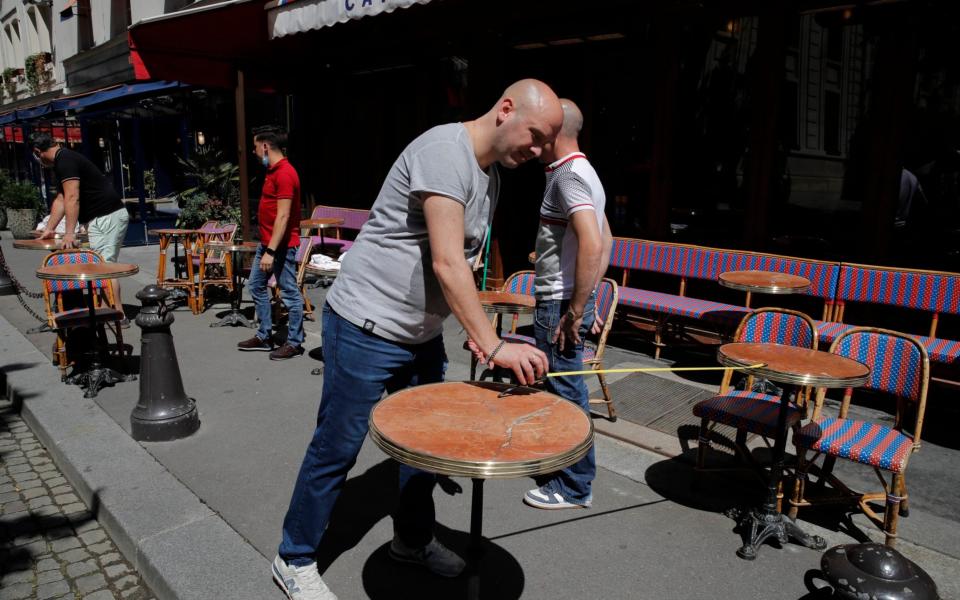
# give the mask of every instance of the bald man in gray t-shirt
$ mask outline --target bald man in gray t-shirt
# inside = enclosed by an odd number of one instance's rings
[[[442,381],[446,364],[442,335],[443,320],[452,312],[463,325],[475,354],[483,362],[512,370],[522,384],[530,382],[547,371],[545,353],[528,344],[506,344],[499,340],[479,302],[468,261],[479,253],[498,198],[499,184],[495,163],[511,168],[537,156],[556,136],[564,119],[558,98],[548,86],[536,80],[523,80],[510,86],[488,112],[472,121],[435,127],[414,140],[395,162],[354,245],[347,254],[323,312],[324,380],[316,430],[303,462],[283,525],[282,541],[272,566],[273,578],[294,600],[332,600],[336,598],[319,576],[314,558],[341,488],[367,434],[370,411],[383,395],[413,385]],[[465,567],[461,558],[434,539],[433,475],[401,465],[399,505],[394,514],[395,534],[387,552],[395,560],[417,564],[440,576],[454,577]]]
[[[435,127],[420,136],[405,149],[391,169],[371,210],[371,216],[342,262],[342,268],[326,299],[334,311],[349,322],[379,336],[395,342],[419,344],[436,337],[441,333],[444,320],[451,312],[430,262],[430,244],[422,199],[430,195],[440,195],[462,204],[464,213],[464,260],[469,264],[482,251],[487,226],[491,222],[499,191],[499,175],[496,168],[481,169],[476,159],[468,132],[462,122]]]

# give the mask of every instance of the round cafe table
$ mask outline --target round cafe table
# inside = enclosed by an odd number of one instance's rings
[[[240,311],[243,291],[242,268],[243,254],[255,253],[259,246],[259,242],[248,241],[244,242],[223,242],[213,241],[206,244],[206,248],[232,253],[233,288],[234,292],[231,304],[231,311],[216,323],[211,323],[209,327],[235,326],[239,325],[250,328],[254,326]]]
[[[486,479],[530,477],[556,471],[576,463],[593,445],[593,426],[590,417],[576,405],[556,395],[526,387],[515,388],[507,397],[499,398],[499,393],[512,386],[506,384],[483,382],[450,382],[411,387],[388,396],[375,406],[369,418],[369,434],[372,441],[389,456],[409,466],[441,475],[468,477],[472,479],[470,542],[468,557],[468,599],[479,599],[479,563],[482,553],[483,484]]]
[[[314,229],[318,229],[320,234],[320,251],[324,250],[325,244],[324,231],[328,228],[335,228],[344,224],[345,220],[339,217],[327,217],[323,218],[318,218],[301,220],[299,224],[300,228],[308,230]]]
[[[741,558],[752,560],[756,558],[758,548],[767,538],[774,537],[782,544],[792,540],[810,548],[821,550],[827,546],[821,537],[807,534],[791,519],[777,510],[777,496],[783,476],[787,425],[788,404],[802,386],[833,388],[846,388],[863,386],[868,380],[871,371],[866,365],[845,357],[816,350],[778,344],[737,342],[723,345],[718,349],[718,360],[723,366],[736,367],[753,375],[784,384],[784,389],[780,400],[772,465],[768,481],[767,496],[761,507],[738,514],[744,543],[737,553]]]
[[[721,286],[747,292],[745,306],[750,307],[752,293],[781,294],[801,293],[809,289],[811,282],[805,277],[786,273],[757,270],[745,270],[743,271],[728,271],[719,275],[718,280]]]
[[[84,398],[94,398],[104,385],[111,385],[117,382],[136,380],[136,375],[125,375],[105,366],[107,341],[97,326],[96,311],[94,300],[94,288],[93,284],[95,280],[124,278],[135,274],[140,270],[136,264],[104,262],[102,263],[81,263],[46,266],[40,267],[36,273],[38,278],[46,280],[63,280],[86,281],[88,289],[86,294],[90,329],[97,337],[97,347],[94,351],[90,370],[86,372],[70,376],[67,381],[72,384],[78,384],[86,388]]]
[[[53,239],[28,239],[14,240],[13,247],[18,249],[35,250],[51,252],[62,249],[62,238],[55,238]],[[87,247],[87,243],[86,238],[80,238],[78,246],[82,248]]]

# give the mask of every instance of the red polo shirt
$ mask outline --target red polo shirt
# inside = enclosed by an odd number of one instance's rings
[[[277,214],[277,208],[278,200],[285,199],[292,200],[290,215],[285,235],[280,244],[288,248],[300,246],[299,225],[301,211],[300,182],[296,171],[285,157],[267,169],[258,210],[258,221],[261,244],[268,245],[272,237],[273,227]]]

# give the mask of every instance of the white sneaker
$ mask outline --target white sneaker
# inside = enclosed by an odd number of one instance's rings
[[[302,567],[290,566],[279,555],[274,558],[271,571],[274,579],[290,600],[338,600],[336,595],[329,589],[320,576],[315,561]]]
[[[573,502],[566,499],[559,493],[553,490],[548,484],[528,491],[523,498],[524,503],[530,506],[537,508],[550,510],[557,509],[567,509],[590,508],[592,504],[592,497],[580,502]]]
[[[465,561],[455,553],[441,544],[435,537],[430,543],[421,548],[409,548],[395,536],[388,550],[388,555],[394,560],[423,566],[436,575],[453,578],[457,576],[465,569]]]

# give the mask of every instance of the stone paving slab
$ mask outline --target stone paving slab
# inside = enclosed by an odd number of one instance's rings
[[[87,505],[80,501],[76,492],[53,463],[51,457],[22,418],[14,412],[12,403],[0,399],[0,533],[0,600],[85,598],[91,600],[154,600],[153,596],[131,564],[125,559]],[[15,480],[17,474],[34,474],[36,478]],[[39,479],[42,473],[53,474],[49,479]],[[25,465],[27,470],[16,468]]]

